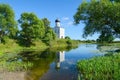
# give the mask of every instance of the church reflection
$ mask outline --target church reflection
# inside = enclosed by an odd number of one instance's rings
[[[56,53],[56,65],[55,66],[56,70],[59,70],[60,68],[61,62],[65,61],[65,51],[60,51]]]

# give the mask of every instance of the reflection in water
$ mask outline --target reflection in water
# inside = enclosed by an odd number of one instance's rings
[[[56,52],[51,51],[48,49],[44,51],[43,51],[38,54],[35,55],[33,60],[32,61],[34,64],[33,68],[26,73],[25,80],[39,80],[40,76],[41,77],[49,70],[50,66],[49,66],[54,60],[56,56]]]
[[[78,77],[78,80],[80,75],[77,72],[76,65],[77,61],[81,59],[85,59],[90,58],[94,56],[99,56],[103,54],[94,54],[97,52],[92,52],[97,50],[100,51],[102,46],[98,46],[97,44],[83,44],[81,45],[77,48],[78,47],[74,47],[74,49],[70,47],[67,47],[67,52],[64,47],[64,49],[49,49],[39,52],[24,52],[19,54],[17,58],[18,60],[16,61],[22,62],[31,61],[29,62],[33,63],[33,67],[27,71],[15,73],[16,75],[15,74],[16,79],[11,78],[11,77],[15,75],[12,72],[12,74],[14,75],[11,75],[7,77],[12,79],[2,79],[5,80],[77,80]],[[1,77],[5,77],[6,76],[1,76],[1,72],[0,74],[0,80],[1,80]],[[73,49],[70,51],[68,50]],[[6,74],[10,75],[7,73],[6,73]]]
[[[98,44],[100,45],[96,45],[98,46],[96,47],[99,51],[103,53],[114,52],[119,51],[120,47],[116,45],[117,46],[113,45],[115,46],[111,45],[104,45]]]
[[[56,67],[55,67],[57,70],[61,68],[60,67],[61,62],[65,61],[65,51],[60,51],[56,53]]]
[[[76,46],[72,47],[68,47],[62,48],[57,49],[59,48],[52,48],[40,51],[25,51],[21,52],[16,56],[13,58],[8,59],[9,62],[13,61],[21,63],[22,62],[26,62],[28,61],[34,65],[26,71],[14,72],[4,72],[4,75],[3,72],[0,71],[0,80],[2,79],[3,80],[40,80],[42,76],[43,76],[51,70],[51,64],[55,63],[57,64],[53,66],[52,69],[53,67],[55,71],[56,71],[55,67],[56,65],[56,68],[60,68],[61,62],[63,62],[65,59],[65,54],[64,50],[67,51],[71,50],[69,49],[78,48]],[[27,68],[27,66],[24,67]],[[49,76],[48,74],[47,78]],[[58,80],[57,78],[56,80]],[[8,77],[5,77],[6,76]]]

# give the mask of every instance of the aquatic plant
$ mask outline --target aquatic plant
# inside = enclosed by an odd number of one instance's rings
[[[120,53],[116,54],[110,56],[106,56],[96,57],[90,59],[78,61],[77,66],[78,69],[82,79],[89,80],[119,80],[120,78]]]

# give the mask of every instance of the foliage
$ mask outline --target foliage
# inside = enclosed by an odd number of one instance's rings
[[[66,36],[65,39],[72,39],[68,36]]]
[[[38,19],[38,17],[33,13],[23,13],[22,12],[21,17],[19,20],[20,25],[22,29],[20,32],[20,41],[21,39],[26,46],[30,46],[31,45],[33,40],[40,39],[42,39],[44,37],[45,33],[44,22],[43,24],[42,20]]]
[[[44,42],[48,45],[50,45],[51,41],[56,39],[56,35],[52,28],[50,26],[50,22],[47,18],[43,18],[42,21],[44,22],[45,30]]]
[[[105,34],[107,33],[102,33],[102,36],[101,34],[97,40],[97,42],[103,43],[104,42],[109,42],[109,43],[113,41],[114,39],[115,38],[111,35]],[[106,36],[105,37],[105,35],[106,35]]]
[[[86,40],[83,42],[90,43],[95,43],[97,41],[93,40]]]
[[[1,61],[0,64],[0,69],[8,71],[26,71],[30,69],[33,65],[32,63],[28,62],[23,62],[17,61],[11,62]]]
[[[119,76],[120,72],[120,67],[119,69],[120,65],[120,54],[118,53],[119,54],[115,54],[111,56],[109,56],[97,57],[86,60],[82,60],[77,63],[77,66],[79,71],[81,75],[81,79],[92,80],[119,80],[120,78],[120,74]]]
[[[46,43],[50,45],[50,42],[56,39],[56,35],[52,29],[50,28],[49,27],[45,35],[44,39],[45,43]]]
[[[120,0],[109,0],[113,2],[113,1],[116,2],[120,2]]]
[[[15,52],[13,53],[18,52],[23,48],[17,44],[16,41],[17,40],[8,39],[7,37],[5,45],[4,43],[2,43],[0,45],[0,52],[4,54],[5,53],[12,53]]]
[[[0,4],[0,41],[5,42],[5,41],[4,37],[15,38],[17,34],[18,29],[17,28],[17,24],[14,18],[14,12],[10,6],[6,4]]]
[[[85,2],[85,1],[81,3],[81,4],[78,8],[76,14],[74,15],[74,19],[76,24],[79,24],[80,21],[84,22],[86,25],[84,29],[84,32],[83,37],[87,37],[89,35],[93,35],[95,33],[100,33],[99,40],[100,41],[104,41],[109,42],[113,41],[115,37],[119,37],[120,33],[120,28],[119,30],[120,24],[119,25],[120,19],[120,3],[118,2],[112,2],[108,0],[92,0],[89,2]]]
[[[70,46],[72,45],[72,40],[69,39],[65,42]]]
[[[50,22],[47,18],[43,18],[42,21],[43,21],[46,32],[47,32],[47,31],[50,27]]]

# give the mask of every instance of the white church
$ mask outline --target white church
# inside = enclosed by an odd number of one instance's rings
[[[65,37],[65,32],[64,28],[62,28],[60,24],[60,20],[58,18],[57,20],[56,18],[55,23],[54,31],[59,39],[64,39]]]

